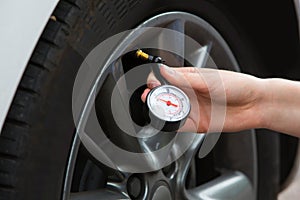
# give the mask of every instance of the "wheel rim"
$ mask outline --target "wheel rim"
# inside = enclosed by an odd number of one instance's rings
[[[217,148],[219,152],[227,150],[227,156],[223,155],[223,159],[218,166],[222,168],[219,176],[210,179],[204,183],[187,187],[187,182],[196,182],[195,178],[188,178],[189,173],[197,173],[199,166],[195,168],[195,159],[198,159],[199,148],[203,142],[205,136],[201,134],[195,136],[191,145],[183,155],[169,166],[157,171],[153,173],[135,174],[125,173],[120,171],[110,170],[90,156],[81,145],[80,138],[76,135],[74,139],[66,172],[63,194],[63,200],[75,200],[80,199],[84,200],[93,199],[122,199],[126,198],[143,199],[255,199],[257,181],[255,136],[253,131],[247,131],[248,133],[241,136],[235,136],[231,134],[221,138],[222,142]],[[202,49],[195,49],[194,54],[190,53],[186,56],[186,52],[181,52],[182,58],[190,55],[190,59],[196,59],[197,67],[205,67],[210,65],[210,61],[207,55],[210,54],[218,66],[221,65],[230,70],[239,71],[238,65],[229,47],[219,33],[210,25],[202,19],[189,13],[179,12],[168,12],[156,16],[144,22],[138,27],[162,27],[181,32],[192,38],[202,45]],[[113,174],[105,183],[93,182],[92,186],[88,186],[92,177],[104,178],[100,172],[90,172],[97,168],[102,170],[106,173]],[[176,66],[184,66],[184,60],[173,55],[161,55],[165,57],[171,56],[172,63],[169,65]],[[172,47],[184,51],[184,41],[177,40]],[[246,158],[240,154],[235,155],[234,151],[239,147],[242,152],[246,152],[251,158]],[[122,43],[128,46],[135,42],[132,38],[136,37],[131,35]],[[79,156],[87,158],[83,168],[78,167]],[[239,144],[234,142],[240,140],[247,141],[247,145],[242,146],[244,143]],[[232,164],[236,158],[245,164]],[[234,144],[234,148],[228,149],[228,143]],[[80,180],[79,183],[74,184],[77,176]],[[118,78],[123,74],[120,74],[116,76]],[[90,169],[86,163],[90,163]],[[76,190],[72,189],[76,184]],[[123,51],[117,48],[116,51]]]

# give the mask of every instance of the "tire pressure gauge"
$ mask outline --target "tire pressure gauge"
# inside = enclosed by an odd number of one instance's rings
[[[159,71],[159,65],[157,65],[152,67],[152,70],[155,76],[163,85],[156,87],[149,92],[146,99],[147,112],[146,114],[150,121],[150,125],[159,130],[168,132],[172,132],[178,130],[185,122],[189,114],[191,107],[189,99],[187,95],[180,89],[174,86],[168,84],[168,83],[161,75]],[[140,50],[136,51],[136,56],[151,63],[162,63],[163,61],[160,57],[148,55]]]
[[[148,109],[148,113],[150,120],[150,124],[155,128],[159,130],[170,132],[178,130],[185,122],[189,114],[191,106],[190,107],[190,102],[187,96],[183,91],[178,88],[171,85],[163,85],[155,88],[151,90],[147,96],[146,103]]]

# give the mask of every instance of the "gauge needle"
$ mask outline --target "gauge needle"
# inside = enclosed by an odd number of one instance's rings
[[[164,102],[168,105],[166,106],[171,106],[178,107],[178,105],[174,104],[170,101],[165,100],[163,99],[159,99],[159,100]]]

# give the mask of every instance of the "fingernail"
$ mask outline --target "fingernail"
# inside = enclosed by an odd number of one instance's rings
[[[175,75],[175,70],[174,70],[169,67],[165,65],[161,65],[161,66],[165,71],[166,72],[171,75]]]

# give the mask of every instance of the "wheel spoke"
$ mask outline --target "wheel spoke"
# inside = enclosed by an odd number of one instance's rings
[[[128,102],[128,91],[127,84],[126,80],[124,76],[124,69],[123,64],[121,59],[117,59],[113,64],[111,73],[114,79],[117,83],[117,87],[123,102]]]
[[[240,172],[229,172],[205,184],[195,188],[190,189],[186,191],[186,195],[188,199],[195,199],[199,200],[206,199],[225,199],[246,200],[250,200],[255,199],[253,188],[249,180],[245,175]]]
[[[175,20],[174,20],[165,26],[165,28],[171,29],[177,31],[181,33],[184,33],[185,31],[185,21],[182,19],[177,19]]]
[[[70,200],[91,200],[102,199],[109,200],[122,199],[126,199],[130,198],[126,195],[119,192],[107,189],[100,189],[102,190],[91,191],[79,192],[70,194]]]
[[[182,169],[178,172],[177,177],[179,182],[181,182],[181,186],[184,186],[185,179],[188,173],[190,165],[191,162],[197,152],[197,150],[201,145],[205,137],[205,135],[203,134],[199,134],[195,136],[194,135],[194,140],[191,146],[190,147],[177,162],[179,163],[179,168]]]
[[[129,174],[124,174],[123,180],[120,182],[121,181],[117,181],[111,180],[107,181],[107,188],[108,188],[119,191],[124,191],[122,192],[126,191],[126,184],[128,180]]]
[[[173,66],[183,66],[184,64],[185,40],[184,34],[185,30],[185,21],[181,19],[177,19],[172,21],[163,28],[165,28],[173,30],[178,32],[167,32],[163,31],[159,36],[159,46],[172,50],[176,54],[170,54],[165,52],[161,52],[161,56],[167,61],[168,65]]]
[[[209,56],[212,47],[212,43],[211,42],[204,46],[203,46],[200,48],[193,50],[192,51],[188,53],[187,60],[193,65],[198,68],[202,68],[206,66],[206,65],[209,60],[210,54]]]
[[[115,176],[116,179],[121,180],[126,180],[129,175],[127,173],[116,170],[112,168],[108,167],[102,163],[98,160],[93,157],[89,152],[87,156],[88,157],[90,162],[91,162],[100,169],[106,174],[112,175]]]
[[[145,165],[146,163],[151,169],[156,170],[160,168],[164,162],[169,156],[172,150],[172,139],[174,138],[175,134],[176,133],[164,133],[157,130],[150,126],[147,126],[142,129],[141,129],[137,135],[139,138],[138,140],[141,148],[144,153],[147,153],[147,157],[144,157],[145,161]],[[165,145],[169,145],[169,148],[164,151],[164,153],[159,154],[159,155],[152,152],[156,151],[165,146]]]
[[[109,140],[113,141],[117,146],[125,149],[127,148],[135,152],[140,150],[137,145],[138,143],[135,138],[135,128],[131,119],[130,112],[128,108],[129,100],[129,91],[127,78],[124,76],[124,72],[123,65],[121,59],[119,59],[112,63],[111,69],[98,94],[99,98],[96,99],[96,106],[97,112],[101,114],[100,116],[105,116],[107,120],[107,129],[105,133],[109,135]],[[126,134],[131,133],[132,135]],[[105,145],[104,140],[103,143]]]
[[[179,175],[180,179],[182,179],[182,175],[185,176],[188,171],[189,166],[191,161],[197,150],[201,144],[203,139],[204,139],[204,135],[197,134],[193,133],[169,133],[161,132],[151,137],[142,137],[154,128],[149,127],[145,127],[138,135],[142,138],[139,139],[140,145],[144,152],[148,153],[147,160],[147,164],[153,169],[158,169],[164,162],[173,158],[179,158],[178,161],[182,169],[186,168],[186,170],[182,170],[183,174]],[[163,147],[165,148],[164,153],[157,154],[151,153],[158,150]],[[187,151],[184,147],[188,148]]]

